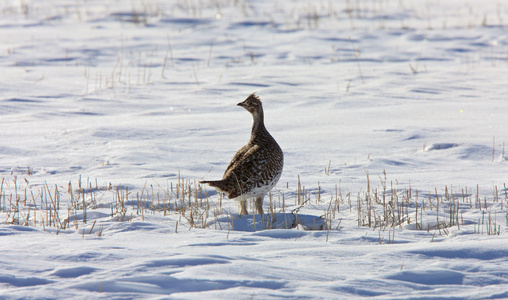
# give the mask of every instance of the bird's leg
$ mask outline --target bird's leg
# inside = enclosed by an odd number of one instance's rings
[[[259,197],[255,199],[254,198],[255,207],[257,214],[261,214],[260,215],[264,214],[263,209],[263,201],[264,195],[263,197]]]
[[[240,201],[241,210],[240,212],[240,216],[243,215],[248,215],[247,208],[247,202],[245,199],[244,201]]]

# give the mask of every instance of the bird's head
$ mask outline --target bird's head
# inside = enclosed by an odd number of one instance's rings
[[[262,112],[262,105],[261,101],[258,96],[254,93],[253,93],[247,97],[244,101],[237,104],[237,105],[242,107],[244,108],[252,114],[258,114],[261,110]]]

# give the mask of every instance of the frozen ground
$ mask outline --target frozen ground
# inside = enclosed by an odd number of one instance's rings
[[[358,298],[508,298],[507,178],[508,170],[505,142],[507,128],[508,6],[501,1],[264,1],[60,1],[2,1],[0,10],[0,298],[128,299],[132,298],[203,299]],[[251,116],[236,104],[255,91],[264,102],[266,126],[285,152],[285,169],[277,188],[265,200],[265,215],[237,217],[238,205],[195,183],[199,180],[220,178],[231,157],[250,137]]]

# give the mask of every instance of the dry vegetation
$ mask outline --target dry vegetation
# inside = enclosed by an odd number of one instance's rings
[[[434,235],[448,235],[451,228],[471,234],[500,235],[508,224],[507,206],[508,202],[508,190],[505,185],[501,188],[495,186],[491,196],[481,195],[478,186],[471,188],[462,188],[457,191],[450,185],[433,191],[420,191],[412,187],[398,187],[398,182],[388,181],[386,173],[381,174],[379,184],[374,188],[370,175],[366,171],[366,187],[355,196],[350,193],[343,195],[339,186],[327,190],[318,185],[310,189],[302,184],[299,177],[294,190],[287,188],[272,192],[265,199],[266,215],[252,215],[254,230],[284,229],[340,231],[343,222],[353,222],[360,228],[379,231],[382,244],[381,232],[389,231],[388,243],[395,241],[395,229],[427,231]],[[218,194],[209,195],[197,181],[178,178],[176,182],[168,182],[166,187],[147,183],[141,190],[130,190],[126,187],[111,184],[99,185],[97,180],[82,180],[80,176],[75,182],[69,181],[66,185],[30,184],[30,176],[20,179],[17,175],[0,180],[0,216],[3,224],[42,227],[43,231],[52,228],[57,234],[63,230],[76,231],[82,234],[103,234],[104,222],[129,222],[135,219],[145,221],[145,216],[157,216],[175,220],[175,233],[183,229],[201,228],[215,230],[235,230],[235,220],[240,220],[236,208],[229,208],[233,202]],[[92,212],[101,212],[100,218]],[[310,214],[315,218],[309,219]]]

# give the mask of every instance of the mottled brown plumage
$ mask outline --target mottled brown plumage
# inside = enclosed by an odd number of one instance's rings
[[[255,205],[257,213],[263,214],[262,204],[264,196],[275,186],[281,175],[283,167],[283,152],[275,140],[265,128],[262,104],[258,96],[253,93],[244,101],[237,104],[253,114],[253,123],[250,141],[237,152],[228,166],[223,176],[222,180],[212,181],[199,181],[214,187],[219,191],[227,194],[228,198],[240,201],[241,205],[241,214],[247,214],[246,203],[248,199],[255,198]]]

